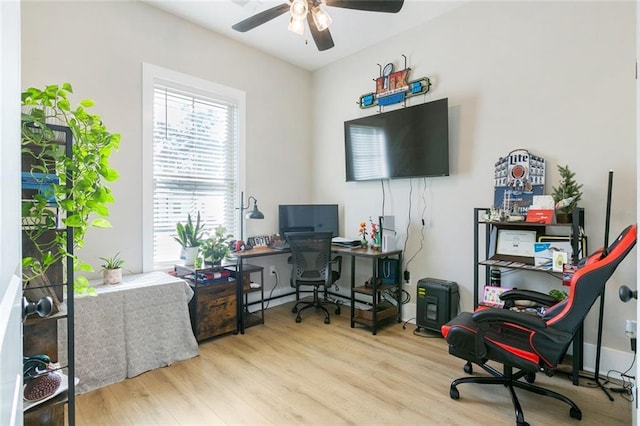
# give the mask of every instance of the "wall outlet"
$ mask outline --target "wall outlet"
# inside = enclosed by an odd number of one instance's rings
[[[275,265],[271,265],[270,268],[270,274],[275,275],[276,275],[277,272],[276,269]]]

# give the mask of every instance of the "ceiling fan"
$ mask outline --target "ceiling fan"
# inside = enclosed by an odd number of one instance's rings
[[[335,46],[328,28],[332,24],[332,19],[324,8],[324,6],[375,12],[398,13],[401,9],[405,0],[289,0],[289,1],[256,14],[231,26],[235,31],[246,32],[275,18],[289,11],[291,15],[288,28],[291,31],[301,35],[304,33],[304,22],[307,21],[312,36],[319,51],[325,51]]]

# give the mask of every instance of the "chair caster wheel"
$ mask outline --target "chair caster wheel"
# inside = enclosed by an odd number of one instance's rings
[[[292,313],[297,313],[298,311],[297,307],[295,307],[292,309]]]
[[[330,324],[330,320],[329,318],[325,318],[324,321],[325,324]]]
[[[300,323],[301,321],[301,317],[297,316],[295,320],[297,322],[295,323]]]
[[[582,418],[582,414],[581,410],[571,407],[570,409],[570,413],[569,413],[571,418],[576,418],[574,419],[581,420]]]
[[[338,315],[341,313],[340,307],[339,309],[338,307],[335,311],[335,314]]]
[[[464,365],[463,369],[465,373],[469,374],[473,374],[473,367],[471,363],[469,362],[468,362]]]
[[[517,422],[517,426],[529,426],[529,423],[527,422],[522,421],[524,422]]]
[[[531,384],[535,382],[536,377],[536,373],[527,373],[525,376],[525,380],[529,383]]]
[[[461,397],[460,396],[459,392],[456,387],[452,386],[450,388],[450,395],[451,399],[456,400],[457,400]]]

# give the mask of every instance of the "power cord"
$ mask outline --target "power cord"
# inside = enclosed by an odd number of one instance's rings
[[[603,385],[610,383],[610,373],[618,373],[622,379],[622,385],[618,387],[609,387],[608,389],[612,392],[620,394],[622,398],[626,400],[631,402],[634,400],[633,391],[634,383],[633,385],[633,380],[635,380],[635,376],[630,375],[626,374],[633,368],[636,360],[636,355],[634,352],[634,356],[631,365],[623,372],[618,371],[613,369],[608,371],[606,377],[605,381]]]
[[[416,327],[413,331],[413,335],[424,338],[442,338],[441,334],[434,331],[433,333],[437,333],[435,334],[427,334],[419,332],[420,328],[421,327],[417,326]],[[406,329],[407,324],[412,320],[416,320],[415,316],[414,318],[407,319],[403,324],[402,326],[403,330],[407,330]]]
[[[275,280],[274,284],[269,293],[268,299],[266,303],[265,309],[267,309],[269,306],[270,301],[272,300],[272,296],[275,289],[278,286],[279,282],[279,275],[277,270],[274,270]]]
[[[400,301],[400,304],[405,304],[409,303],[411,299],[411,295],[407,291],[403,289],[388,289],[381,292],[381,295],[384,300],[388,302],[395,302]],[[400,291],[400,293],[397,292]]]

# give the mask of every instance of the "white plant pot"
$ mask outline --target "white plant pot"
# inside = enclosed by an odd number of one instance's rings
[[[193,266],[196,258],[198,254],[199,247],[183,247],[181,251],[180,258],[184,265],[185,266]]]
[[[103,283],[106,284],[117,284],[121,282],[122,280],[122,268],[117,268],[119,269],[104,269],[103,272]]]

